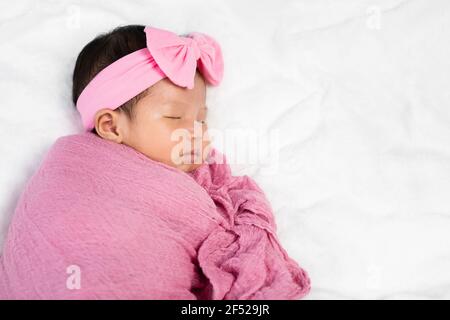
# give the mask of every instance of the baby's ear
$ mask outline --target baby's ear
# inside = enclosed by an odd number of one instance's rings
[[[95,127],[98,135],[103,138],[109,140],[113,141],[117,143],[122,143],[123,139],[123,135],[122,131],[120,127],[120,119],[121,115],[118,111],[104,108],[98,111],[95,116]]]

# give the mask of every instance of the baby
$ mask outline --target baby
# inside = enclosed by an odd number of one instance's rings
[[[115,109],[110,105],[99,105],[93,118],[92,131],[102,138],[129,146],[153,159],[187,172],[195,169],[200,165],[208,153],[209,140],[205,134],[207,130],[206,117],[207,113],[206,98],[206,83],[201,73],[196,70],[192,89],[176,85],[169,79],[159,75],[149,82],[157,82],[139,93],[140,87],[128,95],[138,94]],[[136,51],[147,47],[146,35],[143,31],[145,26],[133,25],[117,28],[109,33],[99,36],[88,44],[81,52],[78,57],[73,75],[73,101],[76,106],[82,92],[95,76],[102,70],[116,61]],[[217,50],[214,63],[214,78],[208,73],[209,79],[215,85],[221,80],[223,72],[223,65],[221,53]],[[174,136],[174,132],[181,132],[185,129],[184,143],[180,145]],[[207,45],[220,49],[215,41],[204,35],[202,36],[210,41]],[[123,79],[119,81],[129,81],[138,79]],[[180,51],[179,55],[187,54]],[[182,148],[187,146],[188,150]]]
[[[260,187],[249,176],[233,176],[224,155],[212,147],[207,134],[206,90],[208,85],[217,85],[222,81],[224,62],[219,44],[207,34],[193,32],[183,37],[155,27],[133,25],[117,28],[94,39],[79,53],[73,76],[73,101],[81,116],[84,133],[59,138],[52,147],[22,193],[11,222],[0,261],[0,299],[299,299],[310,291],[309,276],[283,249],[276,235],[276,226],[271,206]]]

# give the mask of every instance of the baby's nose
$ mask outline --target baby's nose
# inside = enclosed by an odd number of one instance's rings
[[[195,138],[201,138],[203,135],[203,126],[202,122],[198,121],[193,121],[193,122],[192,126],[188,129],[191,135]]]

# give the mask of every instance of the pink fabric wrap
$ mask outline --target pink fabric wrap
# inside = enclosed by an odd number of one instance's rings
[[[11,221],[0,261],[0,299],[299,299],[310,291],[310,281],[308,275],[282,248],[276,236],[276,227],[271,208],[262,191],[249,176],[232,177],[228,163],[214,163],[223,156],[213,148],[210,154],[211,163],[203,165],[191,173],[186,173],[150,159],[129,147],[104,140],[91,133],[60,137],[47,154],[39,168],[26,185]],[[67,286],[69,266],[79,267],[79,289]]]

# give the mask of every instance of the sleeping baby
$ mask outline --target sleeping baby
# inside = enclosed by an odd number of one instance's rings
[[[208,86],[218,86],[222,80],[224,65],[220,46],[211,36],[196,32],[180,36],[169,31],[147,26],[132,25],[117,28],[108,33],[98,36],[84,47],[77,59],[73,75],[73,101],[81,116],[84,132],[57,139],[23,190],[10,224],[0,260],[0,299],[241,299],[300,299],[310,291],[310,280],[307,273],[284,250],[279,241],[272,209],[264,193],[250,176],[233,176],[225,156],[213,147],[207,133],[206,91]]]

